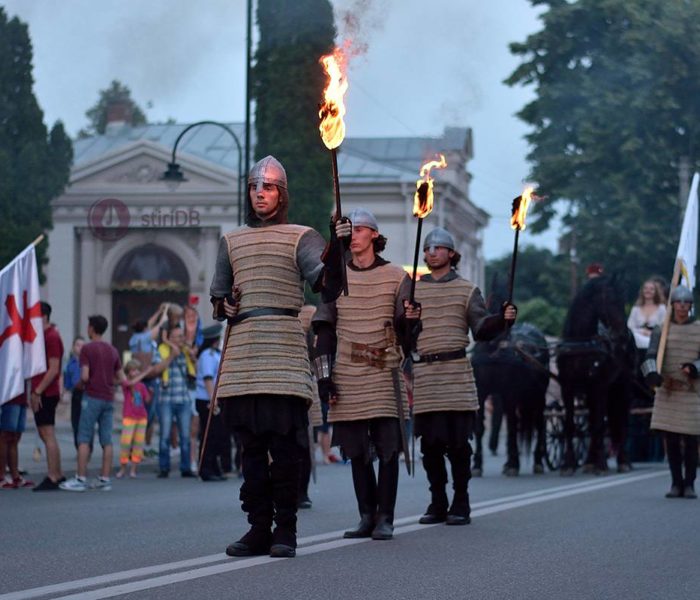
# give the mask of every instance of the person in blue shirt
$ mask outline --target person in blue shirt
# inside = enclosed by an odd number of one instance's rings
[[[203,329],[203,340],[197,364],[196,387],[196,408],[199,415],[200,423],[199,436],[201,464],[199,471],[199,475],[202,481],[222,481],[226,479],[223,473],[222,465],[226,463],[226,453],[230,454],[227,460],[230,464],[231,447],[229,434],[224,424],[217,405],[212,415],[206,442],[203,441],[209,418],[209,413],[221,357],[221,353],[219,348],[222,328],[222,324],[216,324]],[[204,455],[201,454],[204,443]]]
[[[83,392],[83,383],[80,377],[80,369],[79,358],[81,350],[85,342],[84,337],[78,336],[73,341],[70,356],[63,373],[64,388],[71,392],[71,423],[73,434],[75,448],[78,448],[77,439],[78,425],[80,420],[81,404]]]

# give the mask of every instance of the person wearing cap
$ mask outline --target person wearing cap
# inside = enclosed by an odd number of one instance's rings
[[[331,240],[327,246],[321,235],[311,228],[288,223],[289,196],[285,169],[273,156],[267,156],[255,164],[249,173],[246,224],[221,237],[210,294],[216,320],[228,320],[231,333],[223,352],[219,383],[215,400],[221,406],[224,423],[242,444],[243,483],[239,492],[243,510],[247,513],[250,529],[244,536],[227,547],[226,553],[231,556],[269,555],[277,557],[295,557],[298,490],[302,453],[308,452],[308,410],[313,398],[312,382],[307,348],[299,314],[304,301],[304,280],[326,300],[333,300],[342,288],[342,253],[337,240],[349,237],[352,230],[347,220],[337,219],[331,227]]]
[[[226,480],[222,468],[226,452],[231,453],[230,437],[222,420],[218,406],[214,410],[209,422],[209,413],[219,366],[221,353],[219,347],[222,325],[218,323],[202,329],[202,342],[197,363],[195,401],[200,423],[199,434],[199,455],[202,462],[198,472],[200,479],[205,482]],[[209,423],[206,441],[204,437],[207,429]],[[201,454],[203,445],[205,454]]]
[[[411,355],[413,364],[414,435],[421,438],[421,451],[431,493],[431,501],[419,523],[428,524],[445,522],[449,525],[464,525],[470,522],[468,483],[471,477],[470,464],[472,451],[469,441],[472,435],[479,405],[471,362],[466,354],[466,348],[470,343],[469,330],[476,341],[488,341],[502,333],[516,321],[516,308],[511,304],[505,304],[499,314],[489,314],[480,290],[475,284],[461,277],[456,270],[461,257],[457,251],[454,238],[445,228],[437,227],[426,236],[424,243],[424,260],[430,271],[416,283],[416,299],[421,307],[421,326],[413,340]],[[448,478],[445,463],[445,455],[450,463],[454,493],[451,506],[445,490]]]
[[[641,368],[647,382],[652,388],[656,388],[650,428],[664,433],[672,484],[666,498],[697,498],[694,486],[698,461],[698,437],[700,433],[700,386],[698,380],[700,365],[700,324],[690,313],[693,303],[693,294],[687,287],[679,285],[672,292],[670,297],[672,309],[661,372],[657,371],[657,356],[659,351],[662,327],[658,326],[652,333],[646,359]]]
[[[401,355],[395,338],[403,336],[409,326],[405,320],[419,320],[419,311],[409,305],[410,279],[400,266],[391,264],[379,255],[386,245],[386,238],[380,234],[377,219],[367,210],[357,207],[348,216],[352,223],[351,260],[347,266],[349,296],[340,296],[333,302],[320,305],[313,319],[317,340],[313,363],[322,401],[329,403],[328,421],[333,425],[333,445],[340,446],[343,455],[351,461],[353,483],[361,521],[356,528],[345,532],[345,538],[371,537],[376,540],[390,539],[393,535],[393,523],[398,484],[399,460],[402,439],[398,403],[402,403],[404,415],[408,415],[405,386],[399,371]],[[376,477],[372,462],[374,451],[380,460]]]

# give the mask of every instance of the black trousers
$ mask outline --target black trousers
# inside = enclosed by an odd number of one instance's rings
[[[445,456],[449,460],[450,464],[454,491],[456,496],[466,495],[468,490],[468,483],[471,478],[471,470],[470,466],[472,451],[469,443],[456,447],[449,447],[442,443],[435,443],[429,444],[421,440],[421,451],[423,455],[423,463],[434,500],[438,500],[438,496],[443,497],[447,479],[447,472],[445,464]]]
[[[667,451],[667,455],[672,478],[672,485],[682,488],[694,486],[698,461],[698,436],[669,432],[665,432]]]
[[[75,448],[78,448],[77,436],[80,419],[83,390],[73,389],[71,396],[71,423],[73,434]]]
[[[236,434],[242,445],[241,461],[244,481],[240,489],[240,497],[242,508],[248,515],[248,521],[254,527],[269,529],[274,521],[278,529],[296,533],[296,518],[302,453],[308,451],[297,444],[297,432],[293,430],[286,434],[270,432],[254,433],[246,429],[237,429]],[[269,463],[268,454],[271,459]]]

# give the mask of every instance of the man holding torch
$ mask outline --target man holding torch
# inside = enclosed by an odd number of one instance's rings
[[[416,282],[415,297],[421,309],[421,325],[412,341],[414,415],[414,435],[421,438],[423,461],[430,487],[431,502],[419,523],[428,524],[445,522],[449,525],[464,525],[470,522],[468,483],[470,478],[471,438],[478,409],[477,392],[471,364],[466,354],[470,329],[476,342],[494,339],[516,321],[516,307],[509,303],[504,304],[500,314],[489,315],[478,286],[458,275],[456,268],[460,259],[453,236],[443,228],[439,227],[430,232],[424,242],[424,260],[431,272]],[[450,461],[454,493],[451,506],[446,493],[447,476],[445,457]]]
[[[399,454],[402,450],[409,461],[404,422],[408,412],[405,388],[399,370],[401,352],[397,341],[420,316],[419,310],[409,305],[410,279],[401,267],[391,264],[379,256],[386,243],[386,238],[380,234],[376,218],[368,211],[357,207],[348,215],[352,223],[351,260],[347,266],[348,295],[341,295],[335,301],[320,305],[313,319],[317,340],[313,364],[322,401],[330,403],[328,421],[333,424],[333,445],[340,446],[344,456],[351,460],[353,483],[361,519],[357,528],[345,532],[345,538],[371,537],[376,540],[387,540],[393,536],[393,523],[399,472]],[[374,475],[372,447],[379,459],[378,476]]]
[[[249,175],[248,217],[246,225],[224,235],[220,242],[214,278],[210,290],[215,319],[228,321],[229,332],[223,351],[214,401],[221,403],[223,420],[242,443],[243,483],[239,492],[243,510],[247,513],[251,528],[242,538],[226,547],[229,556],[271,555],[277,557],[294,557],[296,552],[296,517],[302,453],[308,453],[308,409],[313,397],[307,346],[299,315],[304,300],[303,287],[305,280],[328,301],[333,300],[341,291],[343,261],[336,238],[349,238],[352,229],[347,220],[339,220],[331,229],[331,241],[328,245],[314,229],[287,223],[288,199],[286,170],[274,157],[269,156],[256,163]]]

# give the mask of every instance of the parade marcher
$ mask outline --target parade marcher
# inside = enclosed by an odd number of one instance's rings
[[[408,306],[411,280],[401,267],[390,263],[379,256],[386,244],[386,238],[380,234],[376,219],[368,210],[357,208],[348,215],[353,225],[350,249],[352,258],[347,267],[349,295],[337,297],[337,301],[320,305],[313,320],[317,338],[314,366],[322,401],[330,403],[328,420],[333,426],[333,442],[351,462],[353,481],[361,521],[356,528],[345,532],[347,538],[370,537],[379,541],[393,537],[393,523],[398,483],[399,457],[402,447],[400,412],[408,416],[405,387],[400,371],[400,351],[395,339],[408,329],[406,319],[417,320],[420,311]],[[373,457],[375,450],[379,461],[378,476],[374,476]]]
[[[504,305],[500,314],[489,314],[479,288],[473,283],[461,277],[456,270],[460,257],[453,237],[446,229],[437,227],[427,235],[424,242],[425,261],[430,271],[416,283],[415,299],[421,308],[421,326],[412,342],[414,421],[414,435],[421,438],[421,451],[431,493],[431,502],[419,523],[428,524],[445,522],[449,525],[464,525],[470,522],[468,483],[471,476],[470,464],[472,451],[469,441],[473,433],[478,407],[477,391],[471,363],[466,354],[470,329],[475,341],[488,341],[502,333],[515,322],[516,312],[514,305]],[[454,495],[450,506],[445,488],[448,480],[444,456],[450,461]]]
[[[666,440],[667,455],[672,478],[671,490],[665,496],[671,498],[697,498],[694,486],[698,461],[698,437],[700,433],[700,387],[698,380],[700,365],[700,322],[690,316],[693,300],[692,292],[686,286],[678,286],[670,293],[672,310],[661,373],[657,371],[657,358],[661,336],[661,327],[657,327],[652,334],[646,360],[642,365],[642,371],[649,385],[656,388],[651,424],[650,428],[663,432]]]
[[[219,406],[216,405],[210,419],[209,415],[214,391],[214,387],[221,357],[219,346],[222,328],[220,323],[202,329],[202,341],[197,366],[196,397],[196,407],[199,417],[199,451],[201,455],[204,436],[208,423],[209,428],[200,467],[198,474],[202,481],[222,481],[226,480],[221,466],[224,461],[224,453],[230,453],[230,436],[222,420]]]
[[[231,556],[267,554],[278,557],[291,557],[296,555],[296,520],[301,453],[308,452],[308,411],[313,395],[307,348],[298,314],[303,304],[303,282],[307,282],[327,300],[335,298],[341,289],[342,257],[336,235],[342,239],[350,234],[350,224],[340,218],[331,230],[331,242],[327,245],[319,233],[310,228],[287,223],[289,199],[285,169],[273,156],[267,156],[254,165],[249,175],[246,225],[224,235],[220,243],[214,278],[210,289],[215,318],[228,320],[231,331],[223,355],[217,396],[227,425],[242,445],[243,483],[240,490],[240,498],[251,528],[240,540],[229,545],[225,551]]]

